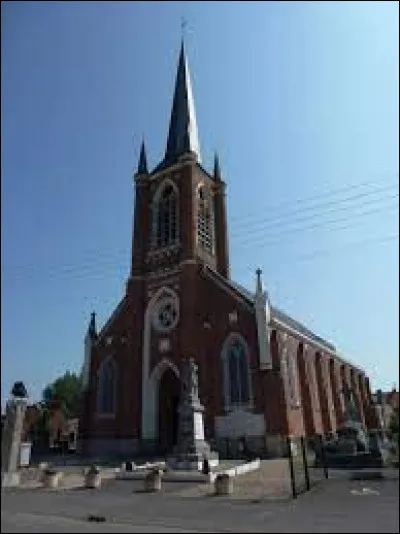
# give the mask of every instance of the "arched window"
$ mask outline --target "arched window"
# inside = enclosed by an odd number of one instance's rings
[[[157,192],[154,203],[153,218],[153,241],[156,247],[164,247],[175,244],[178,236],[177,213],[178,207],[177,194],[172,184],[167,183]]]
[[[214,251],[214,217],[212,205],[212,198],[210,193],[207,193],[204,187],[200,186],[197,193],[197,238],[199,246],[212,255]]]
[[[291,405],[294,407],[300,406],[300,400],[299,381],[297,359],[297,353],[288,353],[288,348],[286,344],[287,336],[285,333],[282,337],[281,358],[281,371],[286,387],[287,394]]]
[[[102,363],[99,371],[98,396],[98,414],[106,414],[110,415],[115,413],[116,409],[116,398],[117,374],[116,363],[112,358],[108,358]]]
[[[238,336],[231,336],[225,344],[223,351],[223,363],[224,385],[225,401],[226,409],[231,409],[237,407],[249,406],[251,402],[251,383],[247,347],[244,341]]]

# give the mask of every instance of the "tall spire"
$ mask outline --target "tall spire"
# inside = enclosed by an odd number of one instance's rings
[[[184,153],[191,152],[195,154],[199,163],[201,159],[193,95],[188,64],[185,51],[183,38],[182,40],[180,52],[172,107],[169,128],[166,150],[163,165],[173,163]]]
[[[144,140],[143,139],[141,146],[140,154],[139,158],[137,174],[147,174],[148,172],[147,160],[145,146]]]

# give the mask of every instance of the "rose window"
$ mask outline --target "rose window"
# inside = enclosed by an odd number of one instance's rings
[[[170,330],[176,326],[178,319],[178,313],[177,306],[175,300],[171,298],[172,299],[163,299],[155,309],[153,324],[156,329],[162,331],[166,331]]]

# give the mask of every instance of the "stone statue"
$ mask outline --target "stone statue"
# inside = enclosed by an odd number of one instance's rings
[[[206,470],[218,464],[218,454],[211,450],[210,446],[205,439],[203,414],[204,408],[200,402],[199,395],[198,366],[192,357],[183,362],[181,370],[181,396],[178,407],[178,412],[179,416],[177,442],[167,460],[170,467],[174,469]]]
[[[354,397],[354,392],[346,385],[343,389],[344,399],[345,397],[345,403],[346,417],[349,422],[359,422],[359,416]]]
[[[196,399],[198,398],[198,366],[192,357],[184,364],[183,371],[183,378],[182,376],[183,384],[183,393],[184,397],[190,397]]]

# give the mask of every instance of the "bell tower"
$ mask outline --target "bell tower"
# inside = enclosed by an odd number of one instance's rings
[[[202,166],[198,131],[190,73],[183,40],[180,50],[165,153],[158,165],[150,172],[148,166],[144,141],[141,147],[137,171],[134,176],[135,184],[135,209],[134,214],[131,276],[145,276],[151,273],[165,272],[175,268],[185,260],[208,264],[225,277],[229,277],[229,268],[226,215],[225,185],[222,180],[218,157],[215,157],[213,173],[209,173]]]

